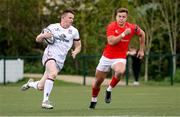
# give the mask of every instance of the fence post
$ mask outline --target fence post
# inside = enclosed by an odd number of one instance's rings
[[[129,73],[129,64],[128,66],[129,62],[129,56],[127,56],[126,63],[126,70],[125,74],[126,78],[126,86],[128,86]]]
[[[4,71],[4,72],[3,75],[4,73],[4,77],[3,81],[4,79],[3,84],[6,85],[6,57],[4,57],[3,62],[4,66],[3,64],[4,69],[3,67]]]
[[[171,86],[173,86],[173,70],[174,72],[173,67],[173,63],[174,55],[171,55],[170,58],[170,76]]]
[[[86,64],[86,56],[85,55],[82,56],[83,58],[82,57],[83,61],[83,79],[84,77],[83,82],[84,87],[86,84],[86,71],[87,73]]]

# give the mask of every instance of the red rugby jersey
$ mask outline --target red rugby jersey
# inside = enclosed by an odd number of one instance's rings
[[[123,28],[119,26],[119,25],[116,21],[111,23],[107,26],[106,33],[107,38],[109,36],[117,36],[121,34],[121,33],[125,31],[125,29],[129,28],[131,29],[131,33],[120,40],[117,44],[113,45],[109,45],[107,42],[105,49],[104,47],[103,56],[104,56],[111,59],[122,58],[126,58],[126,52],[127,54],[129,44],[131,39],[135,34],[138,35],[140,34],[140,29],[137,25],[126,22],[124,27]]]

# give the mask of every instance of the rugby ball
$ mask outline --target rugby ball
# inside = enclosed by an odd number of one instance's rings
[[[55,40],[53,36],[49,38],[44,38],[44,42],[47,44],[54,44]],[[46,28],[44,29],[43,29],[42,33],[49,32],[47,33],[51,33],[51,30],[50,30]]]
[[[53,36],[50,38],[46,38],[44,39],[45,43],[50,44],[54,44],[55,40],[54,40]]]

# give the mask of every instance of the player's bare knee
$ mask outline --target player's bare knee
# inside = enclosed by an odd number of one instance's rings
[[[115,70],[115,73],[117,77],[119,77],[124,74],[125,71],[120,69],[116,69],[118,70]]]
[[[49,76],[50,78],[55,79],[58,74],[57,72],[51,72]]]
[[[124,72],[124,71],[120,69],[116,69],[113,71],[117,74],[123,74]]]
[[[43,88],[38,88],[39,91],[43,91],[45,89]]]
[[[44,85],[38,85],[37,89],[40,91],[43,91],[44,89]]]

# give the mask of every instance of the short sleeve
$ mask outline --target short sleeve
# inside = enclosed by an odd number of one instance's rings
[[[79,33],[77,29],[75,29],[74,36],[74,40],[76,41],[80,40]]]

